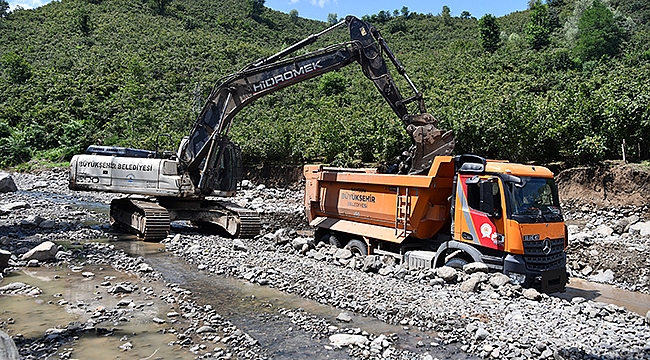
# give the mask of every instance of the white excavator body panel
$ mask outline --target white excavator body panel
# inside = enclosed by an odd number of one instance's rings
[[[113,192],[154,196],[180,196],[184,191],[188,191],[192,184],[188,181],[183,181],[177,170],[178,160],[150,158],[128,157],[84,154],[74,156],[71,162],[69,188],[75,190]]]

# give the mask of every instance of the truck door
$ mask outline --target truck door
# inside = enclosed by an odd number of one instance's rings
[[[504,250],[504,221],[502,201],[502,193],[499,179],[495,177],[480,177],[476,175],[459,175],[459,181],[457,182],[454,233],[455,240],[461,241],[499,250]]]

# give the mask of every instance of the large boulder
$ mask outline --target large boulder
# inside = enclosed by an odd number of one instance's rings
[[[476,276],[471,276],[461,284],[460,289],[463,292],[474,292],[478,289],[478,285],[479,285],[481,281],[480,277]]]
[[[58,250],[57,245],[50,241],[47,241],[40,244],[31,250],[26,253],[22,256],[22,260],[31,260],[33,259],[41,261],[47,261],[51,259],[55,259]]]
[[[368,344],[370,341],[366,337],[362,335],[342,334],[334,334],[329,337],[331,344],[335,346],[344,347],[352,345],[360,346]]]
[[[383,263],[381,260],[380,256],[376,255],[369,255],[364,258],[363,271],[366,272],[377,272],[383,267]]]
[[[629,232],[632,234],[638,234],[644,237],[650,236],[650,221],[646,222],[638,222],[634,224],[629,227]]]
[[[20,358],[18,350],[14,342],[9,335],[4,332],[0,330],[0,359],[7,360],[19,360]]]
[[[7,173],[3,172],[0,172],[0,193],[14,192],[18,190],[15,183],[11,175]]]
[[[465,264],[463,267],[463,271],[468,274],[478,273],[476,272],[488,273],[489,269],[487,265],[487,264],[480,262],[472,262],[474,263]]]
[[[458,276],[457,270],[451,267],[445,266],[441,267],[436,270],[436,275],[441,278],[446,282],[449,283],[453,283],[457,280]]]

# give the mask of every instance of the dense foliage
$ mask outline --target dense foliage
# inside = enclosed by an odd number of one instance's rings
[[[0,165],[8,166],[39,158],[62,161],[93,143],[153,149],[158,145],[172,149],[189,130],[211,87],[218,79],[325,28],[328,24],[300,18],[297,13],[283,14],[264,7],[264,0],[138,0],[61,0],[34,10],[7,11],[0,0]],[[458,153],[472,153],[515,161],[565,161],[575,164],[620,157],[624,140],[627,159],[648,159],[650,138],[650,17],[643,1],[553,0],[544,2],[532,1],[530,10],[491,19],[490,45],[486,47],[481,22],[466,12],[454,18],[455,9],[443,8],[440,15],[413,13],[405,7],[363,17],[377,25],[415,83],[424,94],[429,111],[439,119],[441,128],[454,130]],[[237,115],[230,135],[241,145],[247,162],[327,162],[343,165],[390,160],[410,144],[402,125],[356,64],[339,71],[305,82],[260,99]],[[346,31],[339,31],[310,46],[310,50],[346,40]],[[398,85],[407,96],[408,84],[398,78]],[[158,135],[162,133],[171,134],[173,144]]]

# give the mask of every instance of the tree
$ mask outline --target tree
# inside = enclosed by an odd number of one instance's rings
[[[163,15],[165,14],[167,10],[167,6],[171,3],[171,0],[151,0],[151,5],[157,15]]]
[[[401,9],[401,15],[405,18],[409,18],[410,14],[408,7],[404,6]]]
[[[622,40],[622,33],[615,22],[613,14],[601,1],[595,0],[592,6],[586,9],[583,13],[578,22],[578,41],[575,50],[578,56],[582,61],[595,60],[600,58],[604,55],[614,56],[619,53]]]
[[[467,19],[471,18],[471,13],[468,11],[466,10],[461,12],[460,17],[463,19]]]
[[[32,67],[27,61],[17,54],[13,52],[10,52],[3,55],[0,59],[0,65],[2,65],[0,68],[4,69],[5,75],[11,83],[17,84],[21,84],[28,80],[32,75]]]
[[[450,8],[446,5],[444,5],[442,9],[441,17],[442,17],[444,24],[448,25],[450,23],[451,17],[451,12]]]
[[[5,0],[0,0],[0,18],[4,18],[5,17],[9,14],[9,10],[10,8],[8,2]]]
[[[533,0],[530,5],[530,17],[525,29],[526,39],[530,46],[535,49],[540,49],[550,43],[549,39],[552,29],[550,22],[548,11],[548,5],[542,4],[541,0]]]
[[[252,17],[259,17],[262,13],[264,9],[265,0],[249,0],[249,15]]]
[[[485,14],[479,21],[479,37],[481,45],[483,49],[489,52],[493,52],[497,50],[500,45],[500,28],[498,24],[495,16],[491,14]]]
[[[289,12],[290,20],[294,23],[296,23],[298,19],[299,15],[299,14],[298,10],[294,9],[293,9]]]
[[[330,25],[334,25],[334,24],[338,23],[338,17],[336,13],[329,13],[327,19],[327,20]]]

